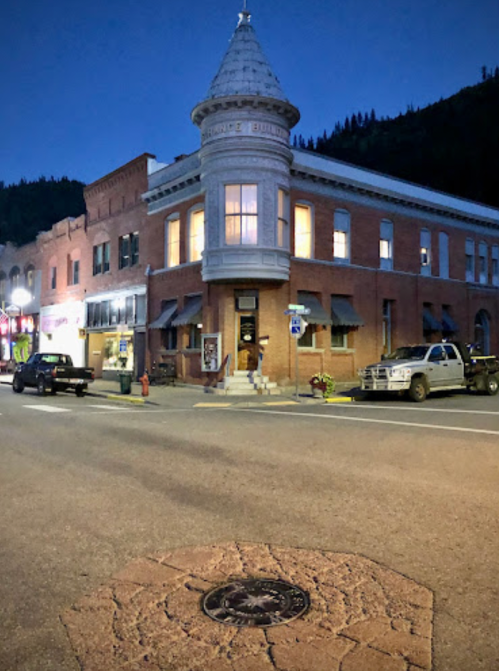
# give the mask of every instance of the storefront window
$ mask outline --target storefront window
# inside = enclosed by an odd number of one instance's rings
[[[133,342],[133,337],[131,333],[115,333],[113,334],[106,334],[103,350],[103,370],[121,370],[119,369],[133,370],[134,365]]]

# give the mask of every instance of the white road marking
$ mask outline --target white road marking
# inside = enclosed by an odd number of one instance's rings
[[[121,407],[122,406],[108,405],[101,404],[103,405],[89,405],[86,407],[92,408],[116,410],[117,411],[125,411],[129,410],[129,408]]]
[[[62,412],[71,412],[71,410],[66,408],[61,408],[56,406],[38,405],[25,405],[24,408],[37,410],[45,412],[53,413]]]
[[[468,410],[435,408],[423,407],[411,407],[409,406],[405,407],[390,405],[370,405],[362,403],[358,403],[345,406],[345,409],[366,409],[391,410],[425,412],[434,412],[466,414],[471,414],[475,415],[477,414],[492,415],[499,416],[499,411]],[[332,410],[336,410],[338,408],[331,408]]]
[[[295,416],[310,417],[333,420],[357,422],[361,422],[385,424],[400,426],[449,431],[469,433],[474,433],[499,436],[499,431],[448,426],[389,420],[375,419],[355,417],[348,417],[340,415],[329,415],[315,413],[285,412],[266,410],[245,409],[233,407],[231,408],[223,409],[228,412],[233,412],[237,411],[249,413],[274,414],[282,417],[288,415]]]

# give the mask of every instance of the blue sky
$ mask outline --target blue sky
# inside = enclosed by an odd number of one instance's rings
[[[177,154],[194,152],[199,146],[199,130],[190,123],[190,110],[204,97],[224,55],[243,0],[87,0],[83,3],[72,0],[17,0],[4,7],[0,27],[0,62],[2,66],[2,95],[0,99],[0,179],[9,184],[24,179],[64,175],[90,183],[142,153],[150,152],[163,162],[170,162]],[[423,107],[480,80],[480,66],[499,66],[499,1],[487,0],[247,0],[256,34],[289,100],[299,108],[303,117],[294,132],[315,137],[354,112],[375,109],[378,116],[396,116],[410,105]]]

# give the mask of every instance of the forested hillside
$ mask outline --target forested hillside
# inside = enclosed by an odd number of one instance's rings
[[[463,89],[455,95],[420,110],[410,110],[394,119],[376,119],[376,112],[354,114],[342,124],[337,123],[331,134],[325,131],[322,137],[306,141],[300,136],[293,141],[295,145],[338,159],[473,200],[499,207],[499,67],[492,71],[482,70],[482,80],[479,84]]]
[[[59,180],[42,178],[35,182],[28,182],[21,180],[19,184],[6,186],[0,181],[0,244],[10,241],[18,245],[27,243],[34,240],[38,232],[49,229],[56,222],[68,216],[78,216],[86,211],[83,196],[84,183],[64,177]]]

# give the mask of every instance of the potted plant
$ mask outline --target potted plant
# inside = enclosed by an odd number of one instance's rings
[[[334,378],[330,375],[326,373],[317,373],[312,376],[309,382],[312,388],[312,392],[314,397],[321,397],[326,398],[331,397],[335,390],[335,382]]]

